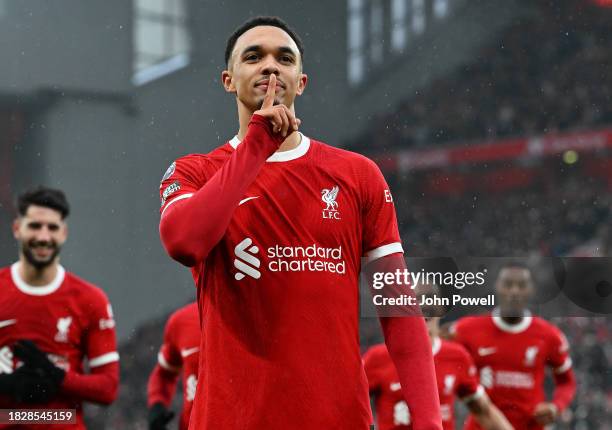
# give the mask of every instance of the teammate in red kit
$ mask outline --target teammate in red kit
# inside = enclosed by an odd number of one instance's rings
[[[524,265],[511,263],[500,270],[495,287],[499,307],[489,316],[464,317],[451,326],[450,335],[466,347],[474,359],[480,374],[480,380],[493,402],[517,429],[538,430],[554,422],[561,411],[570,404],[575,393],[576,385],[567,340],[560,330],[548,322],[529,313],[527,306],[533,291],[533,283],[530,269]],[[544,382],[546,366],[552,369],[555,382],[555,389],[552,401],[545,401]],[[469,420],[465,428],[470,430],[481,429],[474,420]]]
[[[440,339],[439,334],[439,320],[445,309],[437,305],[420,306],[426,319],[433,352],[442,421],[444,430],[451,430],[455,429],[454,408],[455,397],[459,397],[466,405],[476,420],[487,430],[512,430],[513,428],[500,411],[492,404],[478,380],[475,366],[469,354],[460,344]],[[410,411],[402,394],[400,382],[394,365],[384,344],[379,344],[370,348],[364,355],[364,364],[369,383],[370,393],[374,396],[378,430],[412,430]],[[419,303],[422,296],[440,296],[439,288],[434,285],[420,283],[416,286],[415,290]]]
[[[307,77],[302,71],[303,46],[297,34],[277,17],[257,17],[244,24],[227,40],[226,55],[227,70],[222,73],[223,88],[236,96],[239,121],[238,135],[207,155],[190,155],[176,160],[164,175],[160,189],[162,202],[160,228],[161,239],[170,257],[190,267],[196,280],[203,338],[199,369],[199,384],[190,420],[190,429],[206,430],[293,429],[369,429],[371,422],[367,382],[359,352],[359,276],[362,256],[382,271],[406,268],[391,195],[382,174],[373,162],[359,154],[337,149],[299,133],[300,120],[295,117],[294,101],[306,88]],[[423,317],[413,318],[381,318],[383,331],[413,416],[414,430],[441,429],[432,354]]]
[[[65,220],[69,213],[69,207],[63,192],[41,187],[21,195],[18,200],[19,215],[13,225],[14,238],[19,242],[19,261],[9,267],[0,269],[0,383],[0,409],[30,408],[77,409],[77,424],[30,425],[34,429],[85,429],[81,402],[86,401],[109,405],[116,399],[119,377],[118,354],[116,348],[115,324],[110,304],[103,291],[68,272],[59,263],[59,252],[67,237],[67,228]],[[23,425],[0,424],[0,429],[31,428]],[[86,357],[91,371],[85,374],[83,362]]]
[[[148,385],[149,430],[165,430],[169,421],[173,418],[174,413],[168,410],[174,396],[179,375],[182,376],[183,390],[183,407],[179,421],[179,430],[184,430],[188,429],[190,415],[197,387],[198,365],[200,342],[200,329],[197,303],[193,302],[179,309],[171,315],[165,327],[163,344],[158,354],[158,363],[150,375]]]

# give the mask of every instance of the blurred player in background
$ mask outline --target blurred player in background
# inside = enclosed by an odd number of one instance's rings
[[[160,234],[169,256],[191,268],[197,284],[203,336],[199,370],[201,380],[190,419],[190,429],[206,430],[369,429],[371,421],[367,382],[359,352],[359,279],[362,255],[381,271],[403,270],[405,265],[391,193],[378,167],[370,160],[353,152],[337,149],[299,133],[300,120],[295,117],[294,101],[306,88],[307,77],[302,71],[303,45],[296,33],[277,17],[255,17],[231,34],[226,47],[226,70],[221,74],[225,91],[235,95],[240,129],[235,137],[209,154],[184,156],[172,164],[162,179]],[[441,429],[432,354],[423,317],[405,318],[381,318],[383,332],[411,411],[415,430]]]
[[[464,402],[476,420],[487,430],[512,430],[513,428],[504,416],[490,401],[482,386],[478,382],[477,371],[469,354],[460,344],[440,339],[439,334],[439,320],[445,309],[440,305],[422,305],[421,309],[425,317],[432,345],[442,421],[444,430],[451,430],[455,428],[454,408],[455,396]],[[374,397],[378,430],[412,430],[410,411],[403,397],[397,372],[384,343],[370,348],[364,355],[364,364],[369,383],[370,392]],[[436,285],[421,283],[414,288],[420,304],[423,297],[441,297],[439,289]]]
[[[59,263],[59,253],[67,237],[68,231],[65,219],[69,213],[69,205],[62,191],[41,187],[22,194],[18,199],[18,216],[13,225],[13,234],[19,245],[19,261],[0,271],[0,408],[77,408],[77,425],[31,425],[32,429],[84,429],[82,401],[109,404],[115,400],[118,390],[119,368],[114,319],[109,301],[102,290],[66,271]],[[0,425],[0,429],[17,428],[24,430],[25,426]],[[83,361],[86,357],[90,372],[85,374]]]
[[[473,316],[462,318],[449,327],[450,336],[465,346],[472,356],[480,373],[480,382],[484,386],[492,401],[504,414],[516,429],[539,430],[554,422],[559,415],[572,401],[576,388],[576,384],[567,341],[562,332],[552,324],[540,318],[532,316],[527,307],[533,292],[533,282],[531,272],[527,266],[516,263],[509,263],[500,269],[495,286],[498,306],[490,316]],[[552,401],[546,401],[544,389],[545,367],[551,367],[554,376],[555,388]],[[470,417],[465,428],[469,430],[482,428]]]
[[[193,302],[179,309],[170,316],[165,327],[163,343],[158,354],[158,361],[149,378],[148,385],[149,430],[167,430],[167,425],[174,415],[169,409],[174,396],[179,375],[182,376],[183,406],[179,421],[179,430],[188,430],[190,416],[197,385],[199,352],[200,348],[200,329],[197,303]]]

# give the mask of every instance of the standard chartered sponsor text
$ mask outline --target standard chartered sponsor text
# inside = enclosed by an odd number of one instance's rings
[[[268,269],[273,272],[300,272],[304,271],[319,272],[327,272],[341,274],[346,274],[346,264],[342,257],[342,247],[325,247],[315,244],[307,246],[290,246],[278,245],[272,246],[267,249],[267,257],[269,258]]]

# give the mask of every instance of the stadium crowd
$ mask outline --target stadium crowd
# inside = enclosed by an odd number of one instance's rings
[[[378,152],[396,147],[421,147],[454,142],[478,141],[514,136],[527,136],[571,129],[595,128],[612,123],[612,74],[609,70],[612,66],[612,40],[608,36],[612,10],[589,6],[582,2],[565,0],[554,2],[533,2],[531,6],[538,9],[531,18],[515,23],[482,49],[476,59],[435,81],[398,105],[392,113],[386,112],[368,122],[368,131],[348,143],[352,147],[360,151]]]
[[[605,255],[610,239],[608,226],[612,217],[612,196],[603,182],[589,181],[580,173],[566,172],[542,179],[526,188],[520,188],[500,194],[483,192],[470,192],[438,196],[414,193],[402,194],[403,188],[395,192],[401,231],[405,246],[410,255],[419,256],[459,255],[482,256],[510,256],[537,253],[543,255],[569,255],[573,249],[594,238],[601,242],[600,255]]]

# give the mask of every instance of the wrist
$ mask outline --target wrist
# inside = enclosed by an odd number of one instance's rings
[[[249,142],[253,141],[257,142],[256,145],[251,145],[266,151],[267,156],[272,155],[280,146],[284,142],[284,137],[279,133],[274,133],[272,124],[266,117],[256,114],[251,117],[246,135],[244,140]]]

